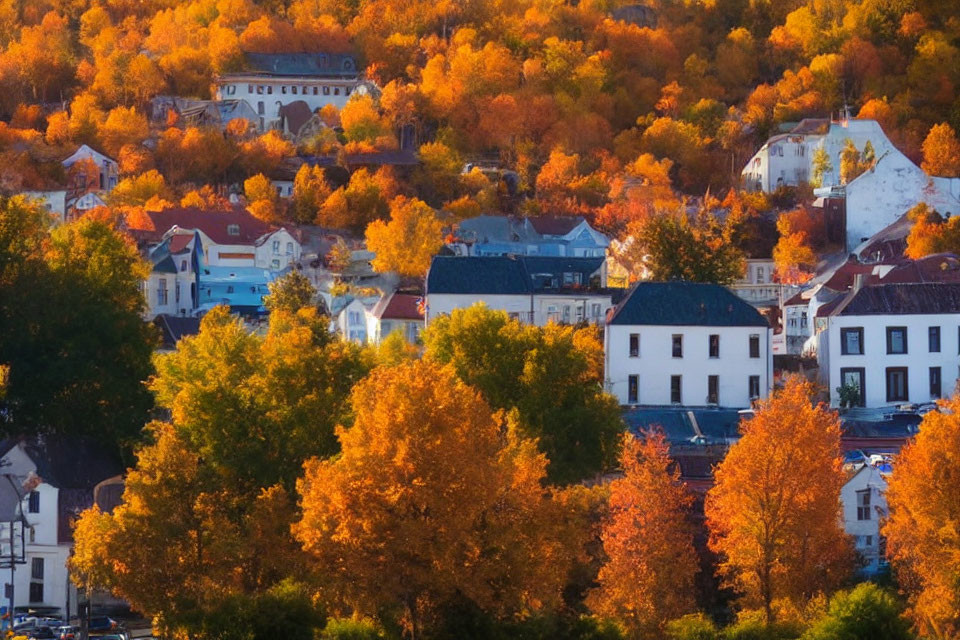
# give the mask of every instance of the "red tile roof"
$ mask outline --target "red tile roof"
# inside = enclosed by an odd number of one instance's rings
[[[580,216],[539,216],[529,218],[530,223],[538,233],[546,235],[562,236],[567,234],[582,222],[584,218]]]
[[[146,212],[156,229],[165,232],[175,226],[189,230],[198,229],[217,244],[254,244],[256,240],[276,228],[256,218],[241,206],[229,209],[221,210],[203,210],[196,208],[171,208],[156,212]],[[239,235],[228,234],[228,225],[238,225]]]
[[[381,299],[372,312],[373,316],[383,319],[414,320],[423,320],[424,316],[420,309],[418,304],[419,296],[413,294],[399,293],[394,293],[389,296]]]
[[[178,234],[170,237],[169,252],[172,254],[176,254],[185,251],[192,240],[194,236],[185,234]]]

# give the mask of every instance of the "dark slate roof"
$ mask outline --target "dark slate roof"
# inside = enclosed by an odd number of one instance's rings
[[[591,276],[603,267],[605,258],[521,256],[503,256],[463,257],[435,256],[427,276],[427,293],[470,294],[528,294],[542,290],[561,291],[565,289],[551,286],[551,278],[562,283],[562,273],[580,273],[582,286],[587,287]]]
[[[563,236],[569,233],[585,220],[582,216],[535,216],[529,218],[529,222],[537,232],[543,235],[558,236]]]
[[[702,444],[722,444],[739,437],[740,414],[737,409],[708,408],[693,409],[682,407],[641,407],[627,409],[622,412],[622,417],[631,432],[637,434],[654,427],[661,428],[671,444],[690,444],[698,435],[690,416],[692,412],[701,433],[707,441]]]
[[[618,325],[717,326],[746,326],[769,327],[768,323],[756,309],[725,287],[715,284],[678,282],[638,282],[613,310],[608,323]]]
[[[426,280],[426,293],[469,294],[511,294],[522,295],[531,293],[531,286],[522,262],[518,259],[506,257],[459,257],[435,256],[432,261]]]
[[[892,284],[862,287],[838,314],[845,316],[901,314],[933,314],[960,313],[960,283],[912,283],[910,284]]]
[[[162,273],[168,273],[177,274],[177,267],[171,256],[168,254],[156,262],[153,267],[153,272]]]
[[[109,449],[91,440],[65,436],[34,436],[25,438],[8,438],[0,442],[0,455],[4,455],[20,442],[24,444],[24,450],[37,467],[37,474],[46,483],[61,489],[80,489],[92,492],[94,486],[105,479],[123,473],[125,469],[118,456]]]
[[[160,314],[154,320],[154,324],[160,329],[163,347],[170,349],[175,349],[177,343],[181,338],[198,334],[200,327],[200,318],[171,316],[166,314]]]
[[[358,74],[359,65],[357,60],[353,55],[345,54],[319,53],[286,53],[278,54],[248,53],[245,55],[247,70],[258,74],[297,77],[310,77],[314,76],[325,77],[332,76],[353,77]]]

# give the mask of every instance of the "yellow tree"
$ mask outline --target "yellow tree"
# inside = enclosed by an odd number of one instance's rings
[[[923,143],[923,161],[921,166],[924,171],[931,175],[945,177],[960,177],[960,143],[953,128],[948,123],[942,123],[932,127]]]
[[[773,621],[773,600],[785,597],[797,603],[831,587],[844,577],[851,565],[852,551],[840,520],[840,490],[845,482],[840,445],[840,425],[837,416],[822,405],[812,405],[813,385],[794,377],[770,399],[761,402],[755,418],[741,422],[741,437],[715,471],[716,484],[707,495],[705,509],[710,536],[709,547],[721,557],[718,571],[726,585],[738,591],[747,606],[762,606],[768,623]]]
[[[950,639],[960,638],[960,589],[956,580],[960,572],[960,493],[956,489],[960,474],[960,398],[956,396],[945,402],[945,411],[928,413],[921,423],[918,437],[902,449],[896,460],[886,493],[890,515],[881,531],[888,541],[888,552],[902,585],[910,596],[911,607],[908,613],[924,637]]]
[[[401,617],[411,637],[418,637],[439,605],[460,594],[494,616],[511,615],[556,605],[572,556],[560,507],[542,485],[546,462],[532,441],[519,439],[511,428],[505,433],[477,392],[459,380],[450,368],[419,360],[377,369],[354,388],[352,399],[355,421],[351,428],[337,428],[342,453],[337,458],[307,461],[304,478],[298,482],[303,515],[294,533],[316,559],[332,608],[370,616],[392,615]]]
[[[390,203],[390,221],[375,220],[367,227],[365,235],[368,249],[377,255],[372,262],[373,268],[379,272],[394,271],[404,276],[419,277],[425,275],[431,260],[443,245],[442,224],[430,206],[418,199],[409,199],[399,196]]]
[[[244,193],[248,201],[248,208],[255,217],[267,222],[274,222],[278,219],[279,197],[275,188],[268,177],[262,174],[257,174],[244,181]]]
[[[642,440],[630,434],[624,434],[620,462],[625,476],[610,483],[610,515],[602,530],[603,546],[607,559],[596,578],[600,586],[589,595],[588,603],[594,612],[620,620],[636,638],[662,639],[664,623],[694,610],[694,578],[698,570],[691,529],[686,520],[693,499],[679,479],[679,469],[670,461],[668,445],[661,431],[647,433]]]

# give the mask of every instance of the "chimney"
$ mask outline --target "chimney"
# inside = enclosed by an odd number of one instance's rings
[[[859,273],[854,275],[852,293],[858,293],[863,286],[865,278],[865,274]]]

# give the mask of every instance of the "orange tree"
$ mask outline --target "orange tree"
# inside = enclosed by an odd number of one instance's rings
[[[741,596],[747,606],[762,606],[768,623],[773,621],[772,601],[781,597],[800,602],[839,583],[851,566],[852,550],[840,520],[840,491],[845,481],[840,448],[840,427],[838,417],[823,406],[811,403],[812,385],[796,377],[770,399],[761,402],[756,417],[741,424],[741,437],[715,471],[716,484],[707,495],[705,509],[710,536],[709,547],[721,557],[718,572]]]
[[[624,434],[620,461],[625,477],[611,482],[609,503],[610,515],[602,530],[603,549],[608,559],[598,574],[599,587],[590,594],[588,602],[596,613],[618,619],[638,638],[662,639],[664,623],[693,610],[694,578],[698,570],[691,529],[685,518],[693,500],[681,481],[679,469],[670,461],[667,443],[661,431],[646,433],[642,440],[630,434]]]
[[[404,276],[423,277],[428,269],[433,256],[437,254],[443,245],[442,224],[431,207],[419,199],[409,199],[399,195],[390,204],[390,221],[375,220],[368,225],[365,234],[368,248],[376,254],[372,262],[373,267],[377,272],[394,271]]]
[[[924,418],[916,439],[903,448],[896,459],[886,494],[890,514],[882,531],[888,542],[888,552],[902,585],[910,596],[911,607],[908,613],[924,637],[939,638],[960,638],[960,588],[956,577],[960,574],[960,536],[957,524],[960,520],[960,493],[956,489],[960,476],[960,398],[955,396],[945,403],[945,411],[928,413]]]
[[[532,441],[519,438],[511,428],[504,432],[481,395],[458,379],[451,368],[422,360],[377,369],[353,389],[352,402],[355,418],[353,427],[337,429],[342,454],[335,458],[308,461],[298,486],[303,513],[294,533],[316,560],[326,597],[334,610],[401,621],[413,638],[432,622],[439,606],[463,596],[493,616],[510,616],[557,605],[573,557],[560,507],[543,484],[546,462]]]

